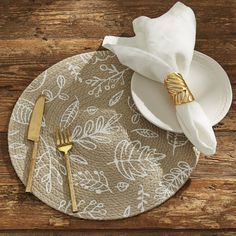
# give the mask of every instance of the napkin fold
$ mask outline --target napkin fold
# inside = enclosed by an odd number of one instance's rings
[[[161,16],[153,19],[143,16],[137,18],[133,21],[134,37],[122,37],[106,36],[103,41],[103,46],[116,54],[120,62],[133,70],[147,78],[163,83],[167,75],[174,72],[181,73],[187,84],[188,78],[188,74],[194,50],[196,31],[196,22],[194,13],[191,9],[178,1],[170,10]],[[217,144],[214,132],[208,119],[205,113],[197,101],[192,102],[179,105],[176,105],[176,115],[179,123],[185,135],[193,144],[198,150],[206,155],[211,155],[215,153]]]

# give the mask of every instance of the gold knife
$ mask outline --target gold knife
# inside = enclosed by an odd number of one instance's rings
[[[32,154],[30,162],[28,177],[26,185],[26,192],[31,192],[32,190],[32,184],[34,171],[36,162],[36,158],[37,154],[39,140],[41,127],[43,116],[45,101],[45,96],[41,95],[37,98],[37,99],[33,110],[31,116],[28,130],[28,134],[27,139],[32,141],[34,142]]]

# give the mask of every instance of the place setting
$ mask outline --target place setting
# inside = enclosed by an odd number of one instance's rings
[[[23,92],[14,106],[10,120],[8,134],[9,152],[12,164],[19,178],[25,186],[25,194],[33,194],[44,203],[61,212],[79,218],[95,220],[108,220],[121,219],[137,215],[159,206],[177,193],[189,178],[197,163],[200,155],[213,156],[217,151],[217,141],[212,127],[223,119],[231,106],[232,98],[232,91],[228,76],[224,70],[215,60],[201,52],[194,50],[196,38],[196,20],[193,10],[179,1],[168,12],[156,18],[141,16],[133,20],[134,37],[105,36],[102,44],[104,50],[79,54],[62,60],[41,73]]]

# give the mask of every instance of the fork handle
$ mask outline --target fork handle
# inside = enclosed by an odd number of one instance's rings
[[[69,156],[68,154],[65,154],[65,158],[67,173],[69,186],[70,194],[72,205],[72,211],[74,212],[78,212],[78,208],[77,206],[75,193],[72,177],[71,167],[70,163]]]

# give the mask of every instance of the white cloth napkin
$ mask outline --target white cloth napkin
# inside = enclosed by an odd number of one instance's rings
[[[103,42],[103,46],[116,54],[120,62],[145,77],[163,83],[168,73],[177,72],[181,73],[186,82],[187,77],[192,59],[195,44],[196,26],[196,22],[194,13],[190,8],[179,2],[177,2],[168,12],[161,16],[153,19],[143,16],[136,18],[133,22],[133,27],[135,36],[130,38],[122,37],[106,36]],[[206,115],[197,100],[186,104],[176,105],[176,115],[179,123],[184,133],[197,149],[206,155],[211,155],[215,153],[216,149],[216,140],[214,132]]]

